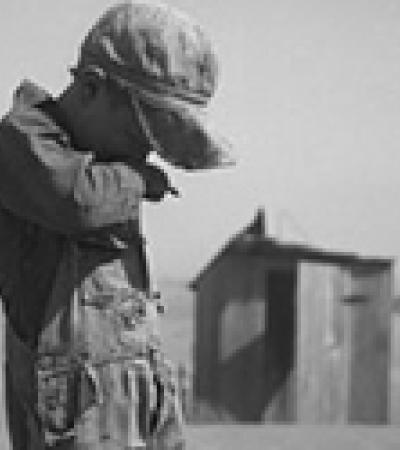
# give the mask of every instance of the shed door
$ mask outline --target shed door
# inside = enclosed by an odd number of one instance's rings
[[[294,402],[292,373],[294,365],[295,345],[296,303],[295,299],[296,285],[296,273],[294,269],[275,269],[267,271],[266,280],[266,364],[267,390],[270,400],[266,410],[266,419],[273,421],[291,421],[295,419],[295,407]]]

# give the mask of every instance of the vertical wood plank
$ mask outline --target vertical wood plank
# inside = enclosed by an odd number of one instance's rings
[[[7,423],[6,400],[6,394],[5,363],[6,335],[5,318],[1,301],[0,302],[0,441],[1,445],[4,450],[11,450],[11,447]]]
[[[349,405],[349,421],[353,423],[387,423],[388,413],[389,366],[390,356],[390,319],[391,297],[391,271],[383,271],[372,273],[368,271],[358,270],[353,272],[353,287],[351,307],[351,336],[352,340],[351,351]]]
[[[302,423],[344,423],[346,415],[346,399],[347,395],[345,345],[340,331],[344,326],[344,311],[338,303],[340,294],[340,273],[336,267],[324,264],[303,262],[300,267],[299,274],[298,303],[297,385],[298,407],[298,421]]]

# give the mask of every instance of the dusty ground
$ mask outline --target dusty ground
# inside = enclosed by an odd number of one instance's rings
[[[191,426],[186,429],[187,445],[186,450],[398,450],[400,446],[400,428],[333,427],[289,426],[229,426]],[[7,442],[1,422],[0,425],[0,450],[11,450]]]
[[[187,450],[325,450],[398,450],[400,446],[400,428],[391,427],[336,427],[320,426],[316,427],[308,426],[246,426],[193,426],[187,428]]]

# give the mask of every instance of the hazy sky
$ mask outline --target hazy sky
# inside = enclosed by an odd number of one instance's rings
[[[210,119],[232,141],[238,164],[235,169],[188,175],[178,171],[170,171],[183,196],[180,200],[170,199],[158,206],[145,209],[145,222],[157,274],[189,278],[197,272],[227,237],[250,220],[257,206],[265,206],[270,218],[272,232],[284,238],[301,240],[332,249],[356,251],[367,255],[400,256],[400,181],[398,173],[400,165],[400,2],[396,0],[215,0],[171,0],[167,3],[178,6],[194,16],[206,27],[213,38],[220,57],[221,71],[220,87],[210,112]],[[8,108],[13,88],[26,76],[57,94],[68,81],[67,67],[74,64],[79,44],[87,29],[110,2],[102,0],[3,0],[0,7],[1,113]]]

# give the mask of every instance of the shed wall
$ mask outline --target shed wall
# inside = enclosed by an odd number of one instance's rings
[[[217,327],[219,336],[218,348],[219,352],[218,370],[220,403],[223,413],[228,413],[226,417],[241,421],[247,421],[256,422],[261,420],[266,401],[265,360],[265,297],[264,274],[262,258],[244,255],[239,257],[235,255],[230,258],[230,271],[226,273],[225,294],[220,310]]]
[[[347,331],[348,327],[345,309],[340,302],[345,286],[341,271],[335,266],[306,262],[299,264],[298,306],[297,375],[297,389],[298,421],[302,423],[344,423],[346,419],[347,404],[348,364],[349,352]]]
[[[391,271],[372,271],[367,267],[339,267],[306,262],[301,264],[300,270],[298,344],[297,354],[298,416],[300,422],[319,423],[387,423],[389,406],[388,400],[390,351],[390,325]]]
[[[9,437],[7,422],[6,407],[6,402],[5,363],[5,314],[4,316],[1,300],[0,302],[0,436],[1,448],[5,450],[11,450],[11,445]]]
[[[391,335],[392,337],[391,362],[392,360],[391,369],[390,403],[390,423],[394,425],[400,425],[400,314],[396,311],[392,316],[392,331]]]
[[[292,422],[296,420],[296,406],[297,400],[295,378],[296,328],[296,317],[297,313],[296,296],[297,275],[295,266],[290,260],[283,264],[279,261],[269,260],[266,267],[265,277],[266,285],[266,353],[266,371],[265,376],[267,384],[268,400],[265,412],[264,420],[268,422]]]
[[[295,348],[295,301],[294,297],[296,278],[292,261],[269,260],[263,255],[227,255],[204,276],[198,289],[196,328],[196,393],[199,401],[207,402],[210,420],[246,421],[254,422],[269,421],[291,421],[295,419],[295,390],[293,372]]]
[[[261,257],[228,255],[214,267],[212,271],[204,276],[198,290],[197,302],[196,339],[196,393],[200,401],[206,401],[213,410],[219,420],[256,422],[262,419],[266,401],[265,358],[265,272]]]
[[[352,270],[352,290],[351,294],[355,301],[350,304],[351,350],[350,361],[349,408],[349,423],[378,423],[385,424],[388,420],[389,409],[388,394],[389,390],[390,358],[390,320],[392,285],[391,271],[371,272],[367,270]]]

